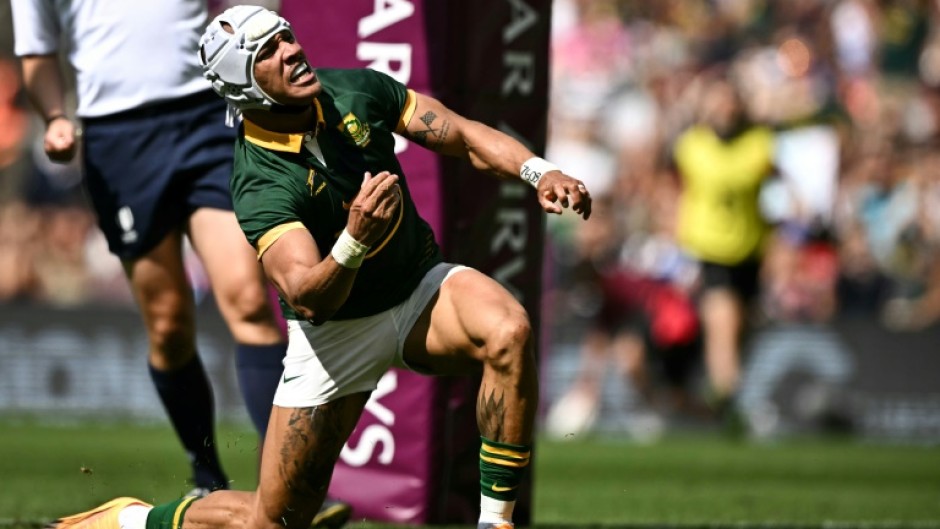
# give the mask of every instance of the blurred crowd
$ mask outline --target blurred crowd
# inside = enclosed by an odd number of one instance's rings
[[[48,161],[42,147],[43,124],[30,109],[23,93],[18,62],[10,55],[0,55],[0,192],[0,302],[36,301],[65,306],[93,301],[112,302],[130,302],[129,295],[119,261],[108,253],[106,243],[96,228],[94,218],[80,187],[81,178],[78,163],[56,165]]]
[[[742,385],[745,340],[760,328],[794,328],[813,333],[840,318],[867,318],[894,331],[926,329],[940,317],[940,170],[940,1],[926,0],[554,0],[550,134],[546,157],[587,182],[597,202],[595,216],[582,226],[566,216],[549,222],[553,290],[548,293],[555,323],[580,322],[580,370],[572,386],[552,411],[562,433],[585,427],[595,413],[603,381],[611,371],[625,378],[645,400],[692,413],[712,413],[723,419]],[[697,362],[708,380],[697,399],[688,388],[691,367]]]
[[[704,402],[713,411],[727,405],[741,386],[742,337],[759,326],[821,326],[836,318],[869,317],[897,331],[926,328],[940,316],[940,159],[940,1],[931,0],[554,0],[548,159],[586,181],[597,203],[591,222],[577,223],[568,215],[549,219],[550,323],[578,322],[582,368],[568,396],[595,402],[600,382],[611,366],[649,399],[663,398],[655,388],[664,385],[669,405],[697,412],[686,387],[693,358],[700,358],[710,379]],[[10,40],[4,36],[0,66],[0,302],[39,301],[63,306],[88,302],[131,303],[119,262],[109,254],[81,191],[78,164],[50,165],[41,147],[43,125],[27,106]],[[4,6],[2,34],[10,35],[8,6]],[[726,191],[712,189],[716,178],[732,181]],[[206,291],[195,261],[193,282]]]

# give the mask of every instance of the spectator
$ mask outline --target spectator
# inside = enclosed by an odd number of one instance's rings
[[[730,409],[740,381],[741,345],[747,321],[747,308],[758,292],[758,276],[767,228],[757,206],[760,187],[773,170],[773,136],[769,128],[749,123],[737,85],[723,76],[716,75],[707,80],[702,95],[699,120],[679,136],[673,150],[677,172],[682,182],[677,231],[681,247],[701,262],[701,284],[697,295],[704,336],[704,357],[716,409],[723,414]]]
[[[0,129],[0,206],[19,197],[22,190],[22,182],[27,172],[25,152],[27,148],[30,129],[26,111],[18,106],[16,99],[21,89],[20,77],[15,63],[0,56],[0,121],[3,125]]]

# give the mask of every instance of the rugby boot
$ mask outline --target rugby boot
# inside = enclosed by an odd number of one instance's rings
[[[151,505],[135,498],[127,497],[120,497],[87,511],[73,515],[60,518],[46,525],[44,529],[120,529],[119,514],[123,508],[133,505],[139,505],[151,508]]]

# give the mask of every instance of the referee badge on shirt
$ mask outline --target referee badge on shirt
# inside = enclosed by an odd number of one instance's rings
[[[353,141],[358,147],[363,148],[367,146],[371,138],[370,137],[371,127],[367,124],[363,124],[354,114],[350,112],[342,119],[342,123],[339,127],[341,131]]]

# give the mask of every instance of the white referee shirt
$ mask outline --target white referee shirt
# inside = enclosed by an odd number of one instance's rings
[[[76,72],[78,99],[77,115],[81,117],[100,117],[132,109],[146,104],[185,96],[211,88],[202,75],[202,69],[197,59],[198,41],[207,23],[207,6],[205,0],[11,0],[15,39],[15,52],[18,56],[55,54],[62,47]]]

